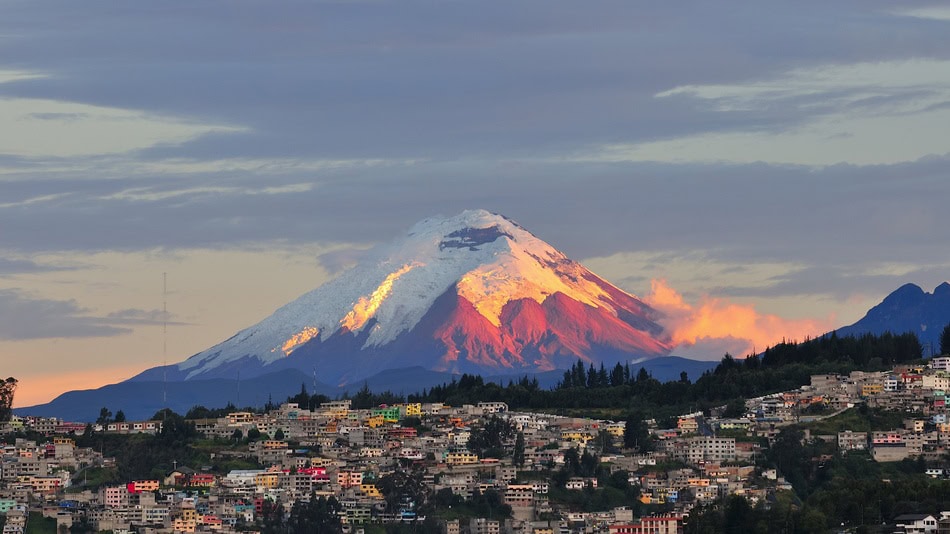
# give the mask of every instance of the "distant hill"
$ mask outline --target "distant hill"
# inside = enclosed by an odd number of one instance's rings
[[[301,384],[305,385],[308,392],[337,397],[347,392],[352,395],[362,387],[363,382],[340,387],[314,382],[313,377],[294,369],[288,369],[245,380],[217,379],[167,382],[163,396],[163,383],[159,381],[130,381],[104,386],[97,389],[66,392],[47,404],[15,409],[14,413],[21,415],[54,416],[71,421],[95,421],[102,406],[114,411],[123,410],[129,420],[147,419],[166,406],[183,415],[196,405],[212,408],[224,407],[229,401],[239,407],[262,406],[269,400],[279,403],[300,392]],[[460,376],[455,374],[427,370],[421,367],[410,367],[383,371],[366,379],[365,384],[374,392],[390,391],[403,395],[420,392],[424,389],[450,382]],[[678,380],[681,371],[686,371],[693,380],[717,365],[717,361],[699,361],[671,356],[648,360],[631,366],[631,370],[636,373],[642,367],[660,381]],[[525,376],[537,377],[542,388],[552,387],[563,377],[563,371],[557,370],[535,374],[485,376],[485,381],[504,385]]]
[[[931,294],[914,284],[905,284],[890,294],[879,304],[870,309],[864,317],[855,323],[837,330],[838,336],[855,335],[870,333],[878,335],[885,332],[899,333],[912,332],[916,334],[924,348],[924,356],[939,353],[939,337],[942,330],[950,321],[950,283],[944,282],[937,286]]]
[[[196,404],[211,408],[225,407],[229,401],[237,406],[263,406],[270,399],[278,403],[299,392],[302,383],[307,385],[308,392],[336,395],[338,388],[318,383],[315,388],[311,377],[297,370],[284,370],[240,382],[229,379],[213,379],[182,382],[169,382],[163,387],[162,381],[147,381],[125,382],[104,386],[97,389],[72,391],[63,394],[46,404],[15,409],[14,413],[20,415],[55,416],[71,421],[90,422],[97,418],[102,407],[107,407],[112,411],[123,410],[128,420],[142,420],[148,418],[166,406],[179,414],[184,414]]]

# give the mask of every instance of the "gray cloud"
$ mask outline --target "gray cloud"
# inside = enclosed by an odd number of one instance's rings
[[[490,1],[443,4],[427,1],[390,3],[332,2],[250,4],[166,2],[159,8],[98,2],[63,7],[55,18],[40,6],[25,2],[7,6],[0,28],[4,35],[4,57],[16,59],[10,67],[34,69],[51,76],[10,82],[1,87],[5,95],[57,99],[127,108],[250,127],[246,134],[210,134],[183,146],[159,147],[139,154],[142,158],[189,157],[447,157],[557,153],[588,143],[643,141],[705,131],[755,126],[767,129],[825,111],[822,106],[783,106],[727,116],[683,99],[654,99],[653,94],[682,84],[741,82],[808,65],[918,57],[950,57],[950,37],[944,24],[888,14],[894,4],[882,0],[835,2],[770,2],[767,11],[736,2],[671,4],[621,1],[599,2],[597,7],[567,2],[506,2]]]
[[[8,258],[0,257],[0,276],[14,275],[19,274],[28,274],[59,271],[73,270],[78,267],[73,266],[41,264],[31,260],[20,258]]]
[[[129,308],[107,314],[102,320],[112,325],[152,325],[154,326],[166,324],[170,326],[187,326],[190,324],[174,320],[172,314],[158,309],[146,310]]]
[[[146,325],[163,325],[165,314],[160,310],[124,309],[101,316],[94,315],[91,310],[81,307],[75,300],[59,300],[36,298],[17,289],[0,289],[0,340],[20,340],[66,338],[107,337],[130,334],[133,326]],[[169,313],[167,325],[186,326],[189,324],[177,321]]]
[[[121,156],[73,158],[0,156],[0,166],[17,169],[0,177],[0,249],[17,253],[226,247],[266,242],[370,244],[390,239],[426,216],[482,207],[506,214],[575,258],[602,256],[625,251],[707,250],[711,258],[731,262],[795,262],[806,266],[763,288],[721,287],[724,294],[770,296],[807,293],[840,297],[866,284],[878,288],[897,282],[895,276],[860,274],[867,264],[912,261],[921,266],[906,276],[933,286],[950,259],[944,221],[950,190],[950,158],[943,154],[904,164],[860,167],[843,165],[819,169],[774,165],[678,165],[560,161],[599,144],[642,142],[712,131],[776,132],[833,111],[848,91],[789,96],[729,114],[684,95],[656,99],[657,93],[685,85],[733,84],[773,79],[790,70],[824,65],[920,58],[950,59],[948,23],[895,16],[891,0],[783,1],[761,6],[738,3],[601,1],[596,8],[576,2],[436,2],[411,0],[394,4],[371,2],[287,2],[254,4],[167,2],[157,5],[93,1],[59,6],[56,16],[37,3],[21,2],[4,6],[0,67],[49,75],[0,84],[0,96],[49,99],[134,109],[184,120],[247,127],[240,133],[211,133],[182,144],[164,144]],[[185,171],[162,169],[169,159],[197,165],[232,158],[281,159],[289,168]],[[929,94],[924,90],[906,90],[852,101],[847,111],[866,112]],[[336,250],[317,259],[332,273],[356,259],[356,250]],[[316,159],[387,159],[385,163],[305,167]],[[44,268],[18,259],[6,272]],[[644,281],[639,273],[629,273],[628,283]],[[310,190],[279,188],[312,183]],[[903,8],[933,4],[910,1]]]
[[[102,320],[88,315],[88,310],[82,308],[74,301],[67,301],[32,298],[16,290],[0,289],[0,339],[13,340],[114,336],[131,333],[130,329],[104,324]]]

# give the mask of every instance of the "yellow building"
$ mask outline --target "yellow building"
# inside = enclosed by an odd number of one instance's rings
[[[188,520],[181,517],[174,520],[173,524],[173,528],[174,532],[191,533],[196,532],[197,523],[195,519]]]
[[[381,498],[382,495],[379,489],[373,484],[360,484],[360,492],[364,494],[365,496],[373,498]]]
[[[148,492],[157,491],[160,485],[158,480],[140,480],[132,482],[129,486],[131,491],[136,492]]]
[[[695,418],[690,417],[686,418],[680,417],[677,422],[677,427],[679,431],[683,434],[694,433],[698,431],[698,423]]]
[[[228,425],[237,425],[249,423],[254,420],[254,414],[249,412],[234,412],[227,414]]]
[[[311,457],[310,460],[310,465],[313,467],[327,467],[333,464],[333,460],[328,458],[318,457]]]
[[[321,410],[331,417],[334,418],[346,418],[350,412],[351,400],[344,400],[342,401],[334,401],[321,404]]]
[[[255,475],[255,486],[259,489],[265,489],[276,488],[278,485],[278,472],[267,472],[265,473],[260,473]]]
[[[451,465],[464,465],[475,464],[479,462],[479,457],[474,454],[466,452],[454,452],[446,454],[445,459],[446,464]]]
[[[883,384],[864,384],[861,389],[861,396],[866,397],[873,395],[883,393]]]
[[[183,508],[181,512],[181,516],[179,519],[187,523],[196,524],[199,516],[195,508]],[[194,526],[191,528],[194,529]],[[194,530],[190,531],[193,532]]]
[[[422,407],[421,403],[408,403],[404,405],[401,405],[403,408],[405,416],[409,417],[410,416],[420,417],[422,414]]]

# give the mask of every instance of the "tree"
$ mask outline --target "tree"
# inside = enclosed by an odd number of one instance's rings
[[[97,424],[105,425],[111,422],[113,414],[107,407],[102,407],[99,416],[96,420]]]
[[[950,354],[950,323],[946,326],[945,326],[940,336],[939,342],[940,344],[940,354],[945,355]]]
[[[525,460],[525,441],[523,432],[519,432],[516,439],[514,449],[512,461],[513,464],[519,467],[523,467]]]
[[[636,379],[637,382],[644,382],[650,379],[650,376],[647,370],[643,367],[641,367],[638,372]]]
[[[738,398],[726,405],[725,409],[722,414],[723,417],[728,418],[739,418],[746,414],[746,407],[744,399]]]
[[[114,421],[118,423],[127,421],[126,420],[126,416],[122,410],[118,410],[115,414],[114,419]]]
[[[285,436],[285,435],[282,429],[277,429],[277,430],[274,435],[274,439],[279,440],[283,440]]]
[[[261,532],[264,534],[281,534],[284,530],[284,511],[283,506],[279,500],[275,502],[268,500],[264,500],[262,507],[262,527]]]
[[[494,415],[481,426],[472,430],[467,445],[469,450],[482,457],[492,457],[499,458],[505,455],[505,446],[511,442],[509,440],[513,437],[514,429],[511,423]]]
[[[199,436],[194,423],[188,421],[182,416],[169,409],[164,409],[155,415],[157,416],[162,415],[161,421],[163,421],[161,429],[156,436],[157,441],[167,446],[182,445]]]
[[[301,390],[297,395],[289,397],[287,400],[290,403],[295,403],[301,408],[309,408],[310,396],[308,392],[304,383],[301,383]]]
[[[613,369],[610,375],[610,386],[615,387],[622,386],[625,382],[624,373],[624,369],[622,365],[618,362]]]
[[[287,524],[287,531],[291,534],[328,533],[342,533],[342,527],[340,515],[342,508],[339,502],[332,496],[326,498],[322,496],[317,497],[315,493],[311,493],[309,501],[305,501],[300,499],[296,500],[292,508]]]
[[[14,377],[9,377],[4,381],[0,382],[0,422],[4,422],[9,420],[12,414],[12,406],[15,390],[17,385],[17,381]]]
[[[212,414],[212,410],[200,405],[195,405],[186,413],[185,418],[190,420],[195,419],[206,419],[214,417]]]
[[[625,448],[635,449],[641,452],[649,452],[654,450],[654,446],[653,439],[641,414],[637,412],[633,412],[627,417],[623,436]]]
[[[425,507],[428,499],[430,488],[423,480],[424,471],[420,470],[408,471],[397,470],[380,478],[376,484],[384,497],[388,513],[399,513],[416,510]]]

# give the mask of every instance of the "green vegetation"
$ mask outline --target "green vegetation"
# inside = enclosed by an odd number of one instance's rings
[[[308,501],[296,500],[287,521],[287,532],[294,533],[339,533],[343,532],[340,516],[342,507],[335,497],[326,498],[322,496],[318,497],[313,492]]]
[[[941,333],[939,341],[940,353],[944,355],[950,354],[950,323],[944,327]]]
[[[67,491],[73,490],[79,492],[88,488],[97,488],[105,485],[126,482],[119,478],[117,469],[113,468],[89,467],[81,470],[73,476],[73,481],[74,485],[67,489]]]
[[[111,469],[89,468],[77,474],[74,479],[79,483],[85,478],[88,488],[94,488],[107,484],[145,478],[163,478],[176,467],[186,466],[197,469],[203,466],[210,466],[213,473],[223,474],[232,469],[247,469],[260,467],[256,462],[223,454],[222,451],[237,451],[246,450],[246,444],[229,440],[208,440],[199,435],[194,426],[180,415],[170,410],[163,410],[153,416],[152,420],[163,420],[162,431],[156,435],[140,434],[116,434],[87,432],[75,438],[78,447],[89,447],[101,452],[106,457],[115,457],[117,466]]]
[[[446,488],[435,493],[430,502],[430,512],[440,519],[449,520],[461,519],[466,520],[472,518],[485,517],[497,520],[509,518],[513,515],[511,507],[505,504],[501,495],[496,491],[491,489],[483,493],[476,490],[471,499],[465,500]]]
[[[15,392],[17,385],[17,381],[14,377],[9,377],[5,380],[0,382],[0,422],[9,421],[11,416],[11,409]]]
[[[502,458],[508,455],[507,445],[515,435],[514,427],[511,422],[493,415],[481,424],[472,429],[467,445],[468,449],[482,458]],[[522,443],[522,457],[523,455],[523,441]]]
[[[888,411],[878,408],[868,408],[865,404],[858,407],[849,409],[835,416],[801,425],[802,428],[810,430],[814,434],[823,435],[836,434],[841,431],[850,430],[857,432],[867,432],[893,429],[902,427],[903,420],[915,416],[915,414],[900,412]]]
[[[633,412],[626,419],[623,437],[623,441],[624,447],[636,450],[639,452],[650,452],[655,450],[655,444],[654,437],[650,434],[646,423],[641,413]]]
[[[55,519],[43,517],[42,513],[36,512],[31,512],[28,517],[24,534],[57,534],[57,523]]]
[[[817,440],[805,441],[800,427],[815,427],[816,423],[783,429],[767,451],[764,466],[777,468],[793,486],[794,492],[777,493],[769,508],[761,502],[754,507],[743,497],[732,496],[708,506],[698,508],[691,513],[685,529],[685,533],[738,532],[819,532],[843,525],[849,529],[868,531],[900,514],[913,513],[934,513],[950,501],[950,481],[929,478],[923,474],[927,464],[921,458],[889,463],[874,462],[867,452],[838,453],[834,445]],[[819,423],[828,425],[819,429],[817,433],[832,433],[843,425],[861,429],[894,428],[906,414],[854,409]]]

